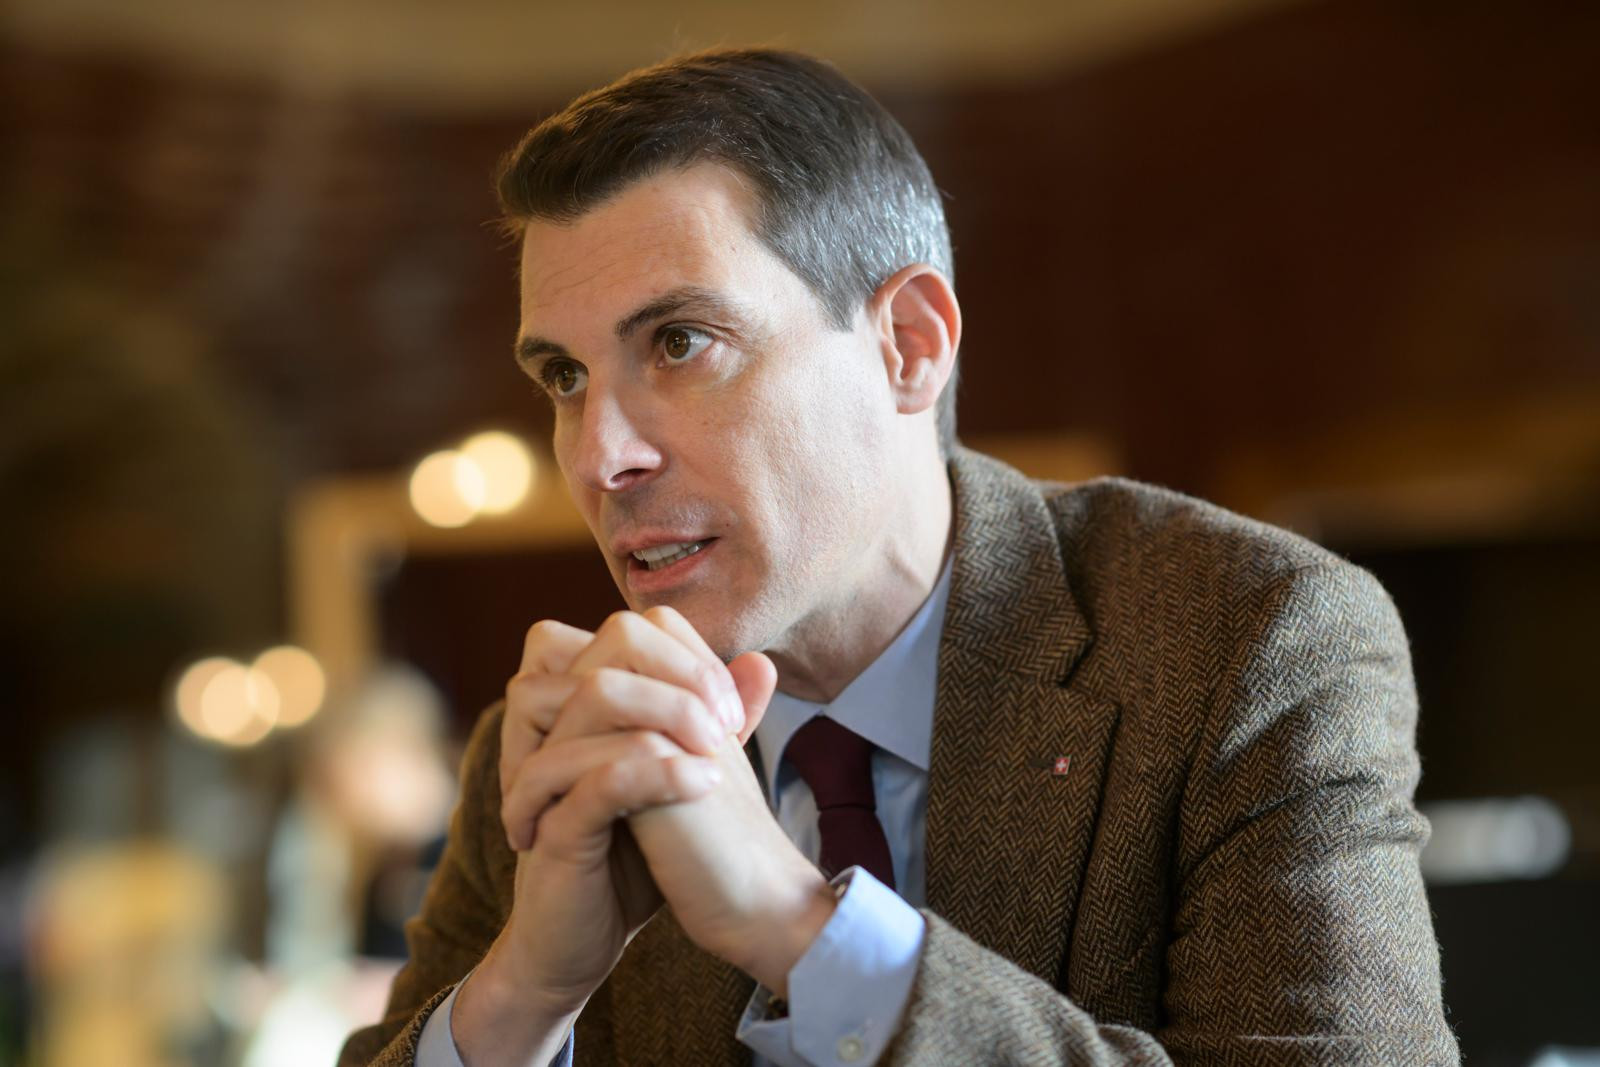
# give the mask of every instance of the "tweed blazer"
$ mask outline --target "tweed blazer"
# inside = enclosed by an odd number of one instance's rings
[[[1175,493],[1115,478],[1066,487],[1035,483],[991,459],[960,449],[951,458],[956,513],[951,588],[939,651],[926,828],[927,939],[902,1024],[881,1062],[889,1064],[1457,1064],[1458,1050],[1443,1015],[1437,947],[1416,859],[1428,827],[1414,807],[1416,702],[1406,639],[1392,603],[1372,576],[1302,539]],[[427,1015],[485,952],[511,912],[514,861],[499,824],[498,708],[477,726],[464,759],[462,793],[443,858],[408,935],[411,958],[395,981],[385,1019],[351,1036],[339,1063],[409,1064]],[[578,1063],[746,1065],[751,1055],[733,1036],[752,981],[696,948],[665,909],[639,933],[575,1026]]]

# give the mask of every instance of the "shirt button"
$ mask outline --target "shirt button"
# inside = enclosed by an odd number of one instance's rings
[[[859,1038],[852,1035],[841,1038],[837,1045],[838,1058],[842,1061],[852,1063],[861,1059],[865,1052],[865,1046]]]

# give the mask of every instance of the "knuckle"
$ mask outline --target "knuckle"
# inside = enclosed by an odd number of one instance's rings
[[[611,668],[602,667],[584,674],[578,682],[574,690],[574,696],[585,702],[605,702],[611,697],[618,682],[617,671]]]
[[[597,797],[609,807],[622,801],[628,794],[636,780],[636,770],[625,762],[616,762],[608,765],[594,772],[594,791]]]
[[[519,671],[506,682],[505,694],[508,710],[521,704],[527,697],[531,696],[529,690],[533,688],[536,675],[530,672]]]
[[[698,718],[703,714],[704,702],[700,696],[688,690],[678,689],[674,692],[674,698],[668,713],[676,723],[687,723]]]
[[[526,736],[530,729],[539,730],[548,718],[552,694],[548,686],[548,679],[523,676],[517,676],[507,688],[504,713],[500,728],[502,743]]]
[[[688,760],[680,758],[670,758],[662,761],[662,769],[670,790],[675,795],[681,797],[695,791],[696,782],[691,771],[692,765]]]
[[[600,629],[607,631],[627,633],[635,627],[640,618],[636,613],[628,610],[618,610],[607,617]]]
[[[719,667],[700,660],[695,670],[694,684],[705,693],[715,698],[721,688],[721,675]]]
[[[515,755],[517,763],[509,768],[509,778],[502,782],[502,796],[505,804],[516,805],[519,798],[538,786],[546,765],[541,750],[535,750]]]
[[[542,619],[530,625],[525,638],[525,644],[531,647],[549,642],[555,635],[558,628],[554,619]]]
[[[710,707],[700,696],[688,691],[681,691],[682,695],[679,700],[675,713],[677,719],[683,726],[704,725],[713,725],[714,717]]]
[[[671,742],[661,735],[652,731],[642,731],[633,735],[629,744],[631,758],[660,758],[672,755],[677,749]]]

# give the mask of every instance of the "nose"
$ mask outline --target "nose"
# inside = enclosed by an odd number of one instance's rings
[[[566,450],[567,471],[587,489],[600,493],[621,491],[647,481],[662,467],[663,455],[640,429],[641,418],[615,390],[598,388],[592,381],[585,393],[581,412],[571,427]]]

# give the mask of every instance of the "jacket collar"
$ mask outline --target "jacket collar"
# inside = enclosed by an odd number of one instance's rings
[[[1039,488],[1015,470],[991,458],[957,446],[950,461],[955,513],[952,581],[941,650],[941,669],[948,657],[967,667],[1019,672],[1028,677],[1057,682],[1064,680],[1092,643],[1092,632],[1068,584],[1057,524]]]

